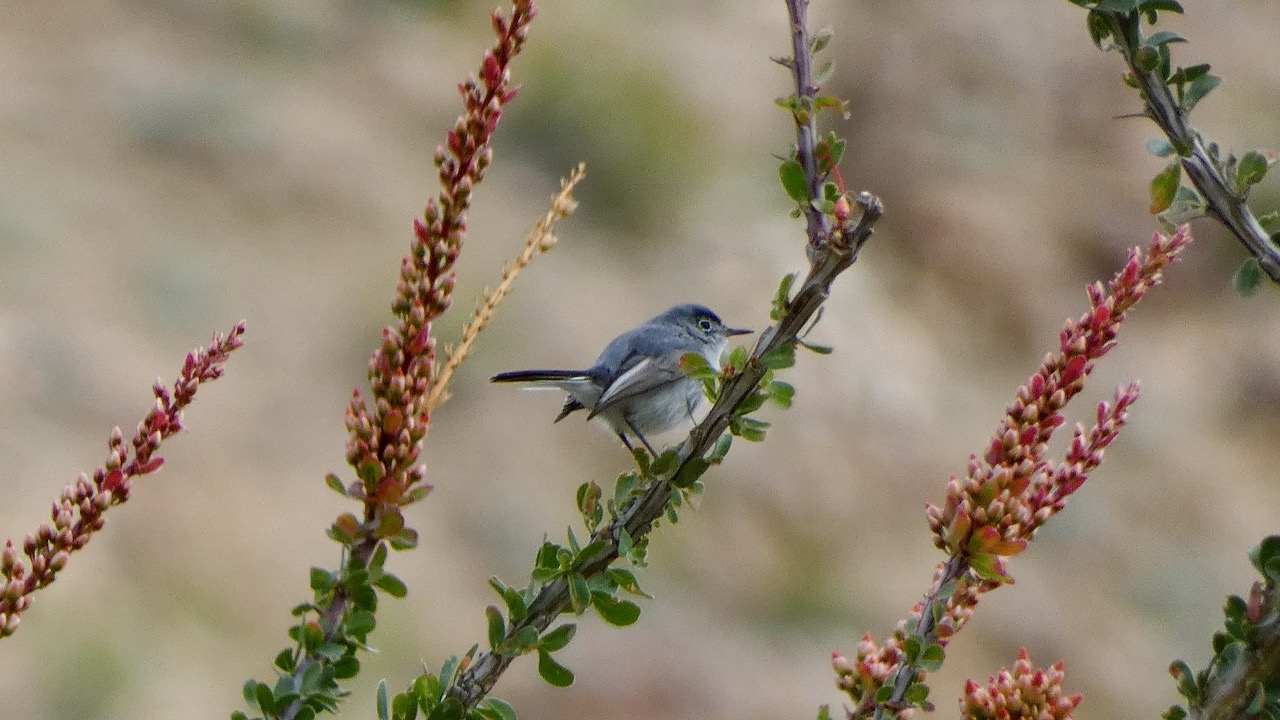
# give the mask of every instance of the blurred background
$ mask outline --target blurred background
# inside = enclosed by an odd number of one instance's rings
[[[436,189],[431,153],[460,109],[455,87],[489,44],[488,3],[345,0],[93,0],[81,3],[9,3],[0,33],[0,533],[19,541],[42,521],[62,485],[101,462],[112,425],[130,432],[149,406],[151,381],[175,377],[185,352],[244,317],[250,329],[225,378],[202,389],[159,474],[147,477],[0,646],[0,715],[9,720],[223,718],[239,707],[245,678],[267,679],[313,565],[333,567],[339,551],[322,533],[346,504],[322,485],[324,473],[345,469],[343,411],[384,323],[411,221]],[[804,353],[786,377],[799,391],[792,411],[762,411],[776,425],[763,445],[740,444],[708,481],[704,505],[654,537],[640,624],[621,631],[588,616],[562,659],[579,677],[568,691],[542,685],[531,660],[518,661],[496,689],[527,718],[810,718],[820,703],[840,704],[828,665],[833,648],[851,654],[864,631],[882,640],[927,587],[936,560],[922,511],[991,435],[1007,402],[1085,303],[1082,285],[1116,271],[1127,247],[1150,240],[1147,183],[1163,163],[1142,149],[1154,126],[1119,116],[1139,109],[1115,55],[1097,52],[1085,33],[1084,12],[1064,1],[976,0],[949,14],[934,2],[814,1],[814,25],[834,28],[832,93],[851,99],[844,178],[882,197],[888,211],[858,264],[839,278],[814,340],[836,347],[827,358]],[[789,91],[787,74],[768,58],[789,53],[784,5],[778,1],[544,2],[514,74],[523,87],[498,133],[495,163],[476,196],[454,310],[439,332],[454,339],[477,292],[492,282],[572,165],[588,163],[579,212],[559,229],[560,244],[523,277],[435,417],[424,459],[436,492],[409,512],[423,544],[389,563],[410,585],[407,599],[387,602],[344,717],[370,717],[378,677],[396,687],[483,639],[489,575],[522,584],[539,541],[575,522],[573,491],[587,479],[609,485],[630,459],[607,434],[574,418],[552,426],[560,398],[489,385],[497,370],[586,366],[613,335],[680,301],[706,302],[734,326],[763,327],[778,278],[803,268],[802,225],[790,219],[775,167],[792,140],[788,119],[772,102]],[[1026,647],[1037,664],[1066,661],[1068,691],[1085,694],[1079,717],[1155,717],[1177,698],[1165,669],[1175,657],[1203,666],[1226,594],[1246,592],[1254,577],[1245,552],[1280,527],[1280,293],[1239,298],[1229,284],[1243,253],[1212,223],[1196,223],[1199,241],[1134,315],[1068,418],[1085,420],[1116,385],[1141,377],[1145,393],[1103,467],[1010,569],[1018,582],[988,596],[929,684],[944,718],[967,677],[984,681]],[[1280,6],[1259,0],[1190,2],[1176,62],[1210,62],[1226,82],[1195,111],[1197,126],[1228,149],[1274,147],[1280,134],[1280,52],[1272,41]],[[1255,196],[1264,211],[1280,202],[1272,177]]]

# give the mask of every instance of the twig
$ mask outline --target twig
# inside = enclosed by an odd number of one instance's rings
[[[1224,225],[1241,243],[1273,281],[1280,283],[1280,249],[1259,222],[1243,199],[1231,189],[1232,184],[1221,167],[1211,156],[1202,137],[1190,124],[1188,112],[1183,109],[1166,82],[1156,71],[1141,70],[1135,62],[1141,43],[1140,29],[1141,15],[1137,12],[1122,13],[1097,11],[1103,13],[1113,25],[1112,37],[1140,88],[1145,107],[1143,114],[1155,122],[1179,154],[1182,168],[1206,202],[1209,215]]]
[[[458,346],[447,351],[447,361],[432,384],[426,400],[426,411],[430,413],[452,397],[448,387],[453,373],[469,355],[476,339],[490,321],[498,306],[510,292],[516,279],[537,256],[551,249],[556,243],[554,232],[555,223],[569,216],[576,209],[577,203],[572,192],[585,176],[585,163],[580,163],[572,172],[568,179],[562,179],[560,192],[553,198],[549,208],[525,236],[523,250],[513,263],[505,269],[497,287],[492,290],[486,289],[478,306],[465,328]]]

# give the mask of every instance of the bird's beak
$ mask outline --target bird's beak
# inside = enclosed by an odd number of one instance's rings
[[[726,328],[725,332],[727,336],[734,336],[739,335],[750,334],[754,332],[753,330],[749,329],[744,329]]]

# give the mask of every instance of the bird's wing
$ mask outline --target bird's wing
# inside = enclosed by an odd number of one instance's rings
[[[634,360],[603,392],[592,407],[589,417],[593,417],[619,403],[675,382],[688,379],[679,366],[680,358],[690,351],[686,349],[678,349],[656,356],[633,356]]]

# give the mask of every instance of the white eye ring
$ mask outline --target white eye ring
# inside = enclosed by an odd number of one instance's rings
[[[709,331],[713,328],[711,321],[705,318],[698,321],[698,327],[704,331]]]

